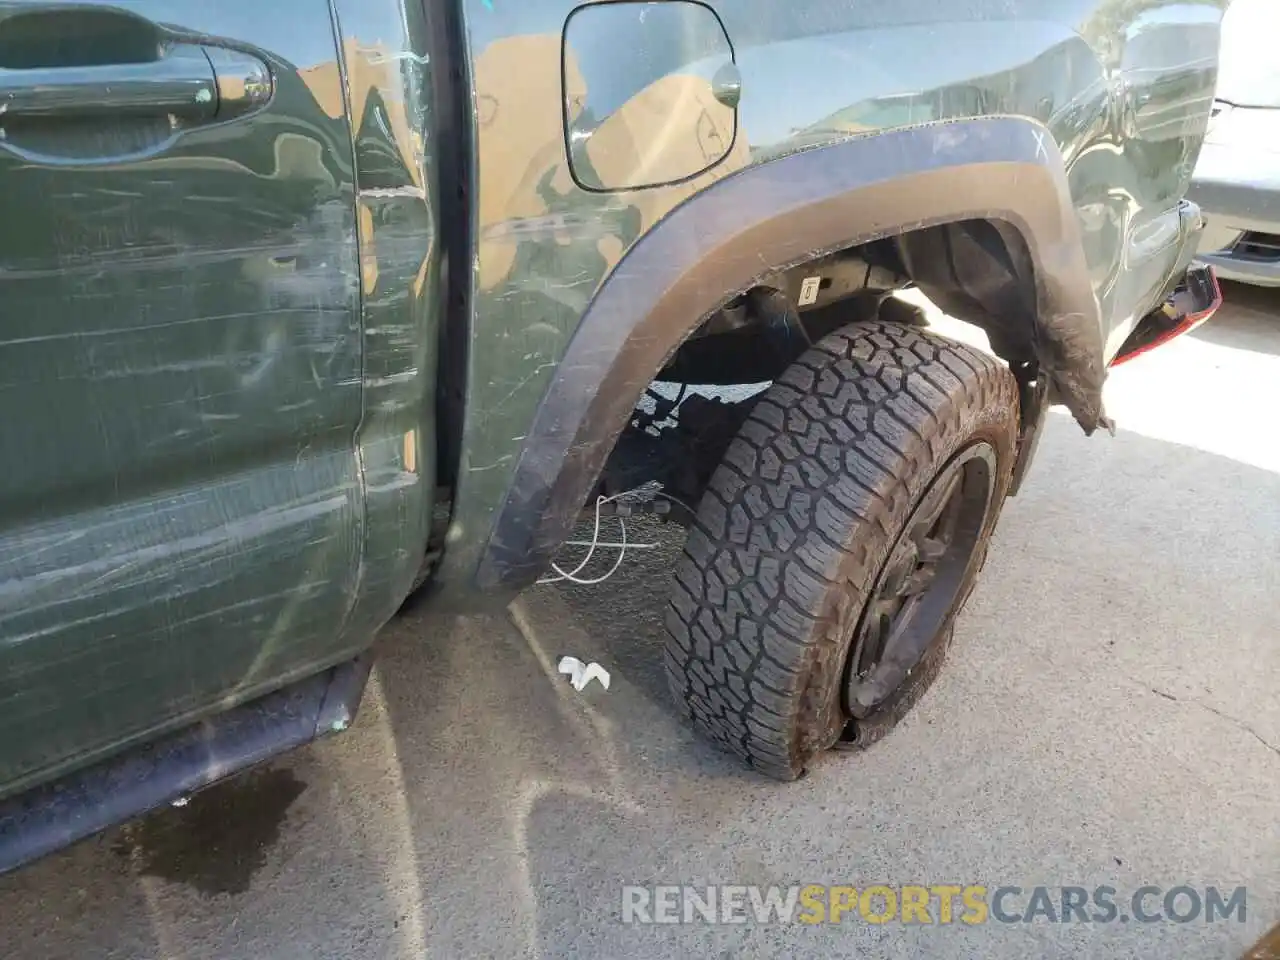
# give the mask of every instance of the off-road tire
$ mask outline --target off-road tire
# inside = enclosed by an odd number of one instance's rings
[[[978,350],[908,325],[876,322],[843,327],[809,349],[766,391],[728,449],[701,501],[677,571],[667,614],[666,671],[677,702],[699,731],[764,774],[788,781],[800,777],[815,754],[837,745],[863,747],[881,738],[907,713],[937,676],[949,644],[955,615],[973,587],[1010,480],[1017,434],[1018,402],[1015,381],[1005,365]],[[846,662],[856,625],[881,567],[925,489],[954,455],[981,440],[995,450],[994,492],[956,602],[919,663],[879,713],[851,724],[844,700]]]

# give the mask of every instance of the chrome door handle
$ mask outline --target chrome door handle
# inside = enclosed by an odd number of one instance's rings
[[[0,69],[0,125],[10,118],[51,117],[105,121],[124,115],[173,115],[192,125],[229,119],[264,105],[271,97],[273,84],[269,68],[255,57],[234,50],[173,43],[154,61],[98,65]]]

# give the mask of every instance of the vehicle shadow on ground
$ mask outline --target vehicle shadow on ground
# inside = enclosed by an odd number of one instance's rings
[[[631,533],[661,547],[637,552],[611,581],[592,587],[538,587],[500,616],[459,618],[408,615],[390,624],[360,720],[351,731],[269,766],[279,836],[261,830],[262,806],[234,803],[236,790],[263,790],[260,773],[64,852],[0,882],[7,952],[15,957],[336,958],[491,956],[852,955],[969,956],[979,935],[985,956],[1234,956],[1273,919],[1260,906],[1246,926],[1093,931],[993,926],[963,938],[928,929],[880,929],[873,945],[838,927],[627,927],[619,921],[624,883],[923,882],[960,876],[1005,882],[1180,882],[1189,876],[1248,883],[1263,905],[1280,893],[1279,850],[1265,831],[1275,823],[1280,734],[1276,542],[1280,521],[1280,475],[1210,453],[1134,434],[1087,439],[1064,417],[1054,417],[1024,493],[1007,507],[983,579],[959,624],[950,662],[938,684],[897,732],[864,756],[823,760],[806,780],[788,786],[763,780],[701,743],[677,717],[661,670],[662,614],[680,539],[678,528],[638,523]],[[554,670],[562,653],[600,662],[612,672],[612,686],[576,692]],[[246,888],[216,886],[227,862],[250,864]]]

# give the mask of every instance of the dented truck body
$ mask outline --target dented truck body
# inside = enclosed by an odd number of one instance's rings
[[[331,729],[326,677],[344,677],[340,701],[353,707],[349,667],[410,594],[446,610],[500,606],[540,576],[581,512],[648,385],[682,365],[705,382],[733,381],[733,364],[706,367],[728,325],[750,337],[752,290],[781,293],[797,315],[866,297],[873,268],[985,329],[1029,396],[1066,405],[1087,432],[1102,425],[1105,369],[1181,281],[1201,230],[1198,211],[1184,199],[1212,105],[1222,0],[794,0],[619,0],[297,0],[269,5],[232,0],[200,8],[152,0],[60,4],[18,0],[0,5],[0,384],[8,400],[0,517],[0,871]],[[807,264],[865,262],[865,281],[842,282]],[[138,789],[119,799],[121,769]]]

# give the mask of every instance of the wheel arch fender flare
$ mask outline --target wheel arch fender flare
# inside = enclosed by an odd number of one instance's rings
[[[607,458],[644,391],[682,343],[711,313],[770,273],[870,241],[964,220],[991,220],[1020,236],[1032,274],[1035,313],[1024,320],[1040,371],[1087,432],[1104,422],[1101,399],[1105,369],[1099,304],[1092,289],[1061,155],[1047,128],[1027,118],[1003,117],[936,123],[850,139],[771,160],[725,178],[680,205],[636,242],[594,294],[538,407],[507,494],[496,515],[476,573],[476,588],[513,594],[534,581],[569,534]]]

